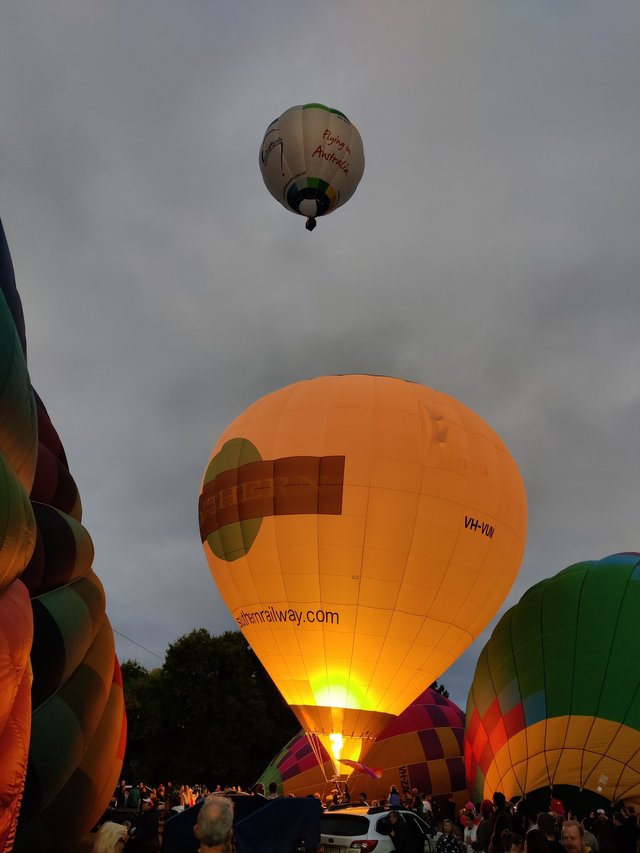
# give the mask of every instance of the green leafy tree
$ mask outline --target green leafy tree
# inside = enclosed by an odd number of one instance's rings
[[[133,779],[141,778],[147,781],[199,782],[248,785],[255,781],[274,755],[299,728],[299,724],[240,632],[227,632],[220,636],[213,636],[204,629],[198,629],[180,638],[168,647],[164,664],[160,669],[149,672],[132,660],[122,664],[129,731],[125,770]]]
[[[163,723],[156,698],[158,694],[158,683],[162,672],[158,669],[149,672],[136,661],[128,660],[122,663],[122,669],[125,704],[127,716],[127,749],[125,759],[124,776],[132,783],[148,780],[156,768],[152,759],[154,755],[154,746],[160,741]]]

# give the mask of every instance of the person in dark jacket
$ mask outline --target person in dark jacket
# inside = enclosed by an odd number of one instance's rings
[[[638,833],[638,828],[636,820],[625,812],[619,810],[613,812],[613,842],[617,850],[621,853],[636,853]]]
[[[481,805],[480,814],[481,812],[481,819],[477,828],[476,837],[471,846],[476,853],[487,853],[493,832],[494,821],[492,801],[484,800]]]
[[[127,842],[125,849],[128,853],[156,853],[160,848],[158,835],[159,823],[159,817],[154,803],[148,796],[142,799],[141,812],[134,828]]]
[[[388,817],[389,823],[389,835],[393,842],[395,850],[399,853],[411,853],[411,839],[408,827],[403,819],[396,810],[391,810]]]
[[[494,814],[496,820],[500,817],[504,817],[503,823],[506,823],[507,828],[513,831],[513,816],[510,808],[507,803],[505,795],[501,791],[497,791],[493,794]]]
[[[556,833],[556,820],[555,816],[546,812],[542,812],[537,817],[538,829],[543,833],[552,853],[565,853],[563,845],[557,840]]]

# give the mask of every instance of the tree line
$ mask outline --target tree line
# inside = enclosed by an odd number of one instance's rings
[[[300,729],[300,725],[241,633],[230,631],[215,637],[203,627],[181,637],[169,646],[162,667],[149,671],[133,659],[122,662],[124,693],[128,724],[127,746],[122,775],[130,782],[144,781],[154,785],[161,781],[249,786],[255,782],[269,763],[291,737]]]

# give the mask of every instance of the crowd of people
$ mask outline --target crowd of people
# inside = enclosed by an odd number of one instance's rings
[[[134,787],[129,788],[123,780],[114,797],[114,808],[136,808],[135,803],[139,801],[139,810],[134,824],[127,822],[106,821],[100,826],[92,853],[121,853],[131,851],[138,853],[157,853],[160,849],[160,794],[158,789],[147,789],[146,785],[135,786],[141,794],[140,799],[135,792],[130,800]],[[234,853],[233,836],[233,804],[230,798],[222,796],[209,796],[210,792],[206,786],[197,790],[182,786],[179,790],[182,809],[187,806],[189,799],[193,796],[193,804],[200,799],[204,800],[194,828],[195,835],[198,840],[200,853]],[[162,786],[164,797],[169,787],[171,798],[178,802],[178,797],[173,797],[172,785]]]
[[[608,812],[603,808],[591,811],[580,820],[557,799],[551,799],[548,810],[542,812],[526,800],[511,804],[500,791],[479,803],[468,802],[459,811],[452,796],[445,804],[416,789],[402,793],[392,785],[387,796],[369,801],[366,792],[361,791],[353,804],[384,809],[389,812],[389,834],[398,853],[410,851],[410,842],[401,814],[402,808],[412,810],[429,825],[434,836],[436,853],[640,853],[640,820],[633,808],[617,802]],[[130,811],[133,821],[104,821],[94,844],[94,853],[158,853],[162,821],[202,800],[196,831],[203,853],[225,853],[232,848],[233,803],[229,797],[213,796],[209,794],[259,794],[273,799],[279,796],[276,783],[271,783],[267,792],[261,782],[246,791],[238,786],[222,788],[219,784],[212,792],[207,785],[175,785],[170,782],[152,788],[143,783],[131,786],[122,779],[112,798],[112,808]],[[350,791],[344,786],[335,788],[325,797],[315,794],[324,810],[343,808],[352,802]]]
[[[436,845],[436,853],[638,853],[640,845],[640,821],[633,808],[627,809],[623,803],[618,803],[608,812],[603,808],[591,811],[580,820],[571,811],[566,812],[563,804],[557,799],[551,800],[548,810],[542,812],[524,799],[516,804],[509,803],[501,792],[495,792],[492,800],[486,799],[477,804],[470,802],[454,817],[445,817],[442,823],[442,833]]]
[[[207,798],[212,792],[207,785],[175,785],[171,782],[151,787],[142,781],[137,785],[129,785],[123,778],[116,789],[95,841],[93,853],[153,853],[159,852],[162,827],[165,820]],[[242,790],[236,787],[223,789],[217,785],[214,793],[238,793]],[[211,798],[224,803],[215,813],[230,808],[230,800],[223,797]],[[200,811],[205,822],[213,815],[209,807]],[[213,838],[210,828],[202,831],[207,838]],[[201,849],[207,852],[207,845],[201,842]],[[118,821],[110,819],[117,815]]]
[[[492,800],[486,799],[479,803],[468,802],[459,811],[452,796],[442,807],[433,798],[416,790],[402,794],[392,785],[387,797],[369,802],[364,791],[359,794],[359,803],[368,806],[379,806],[389,810],[390,833],[397,853],[409,852],[411,842],[402,824],[401,815],[395,810],[403,808],[416,812],[431,828],[433,833],[437,832],[436,853],[640,853],[640,816],[622,803],[617,803],[608,811],[603,808],[591,811],[579,820],[572,812],[566,812],[563,803],[552,797],[547,811],[541,811],[526,800],[515,803],[508,802],[501,792],[494,793]],[[328,798],[328,809],[345,805],[345,794],[335,790]]]

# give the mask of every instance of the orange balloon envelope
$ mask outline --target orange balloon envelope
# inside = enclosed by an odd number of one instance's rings
[[[28,591],[20,580],[16,580],[7,589],[0,592],[0,804],[0,851],[12,851],[27,769],[29,740],[31,731],[31,672],[29,664],[29,655],[33,634],[33,619]]]
[[[30,853],[72,849],[104,813],[122,765],[126,728],[123,692],[113,631],[105,614],[104,590],[91,569],[94,545],[80,521],[82,510],[77,488],[69,471],[64,449],[40,398],[32,388],[26,362],[24,319],[6,241],[0,222],[0,852]]]
[[[515,579],[524,549],[526,529],[526,499],[519,470],[498,435],[477,415],[447,395],[411,382],[381,376],[349,375],[319,378],[294,384],[260,399],[234,421],[215,446],[203,480],[199,506],[200,534],[215,582],[240,628],[309,735],[318,738],[333,759],[362,760],[374,738],[458,657],[493,617]]]

